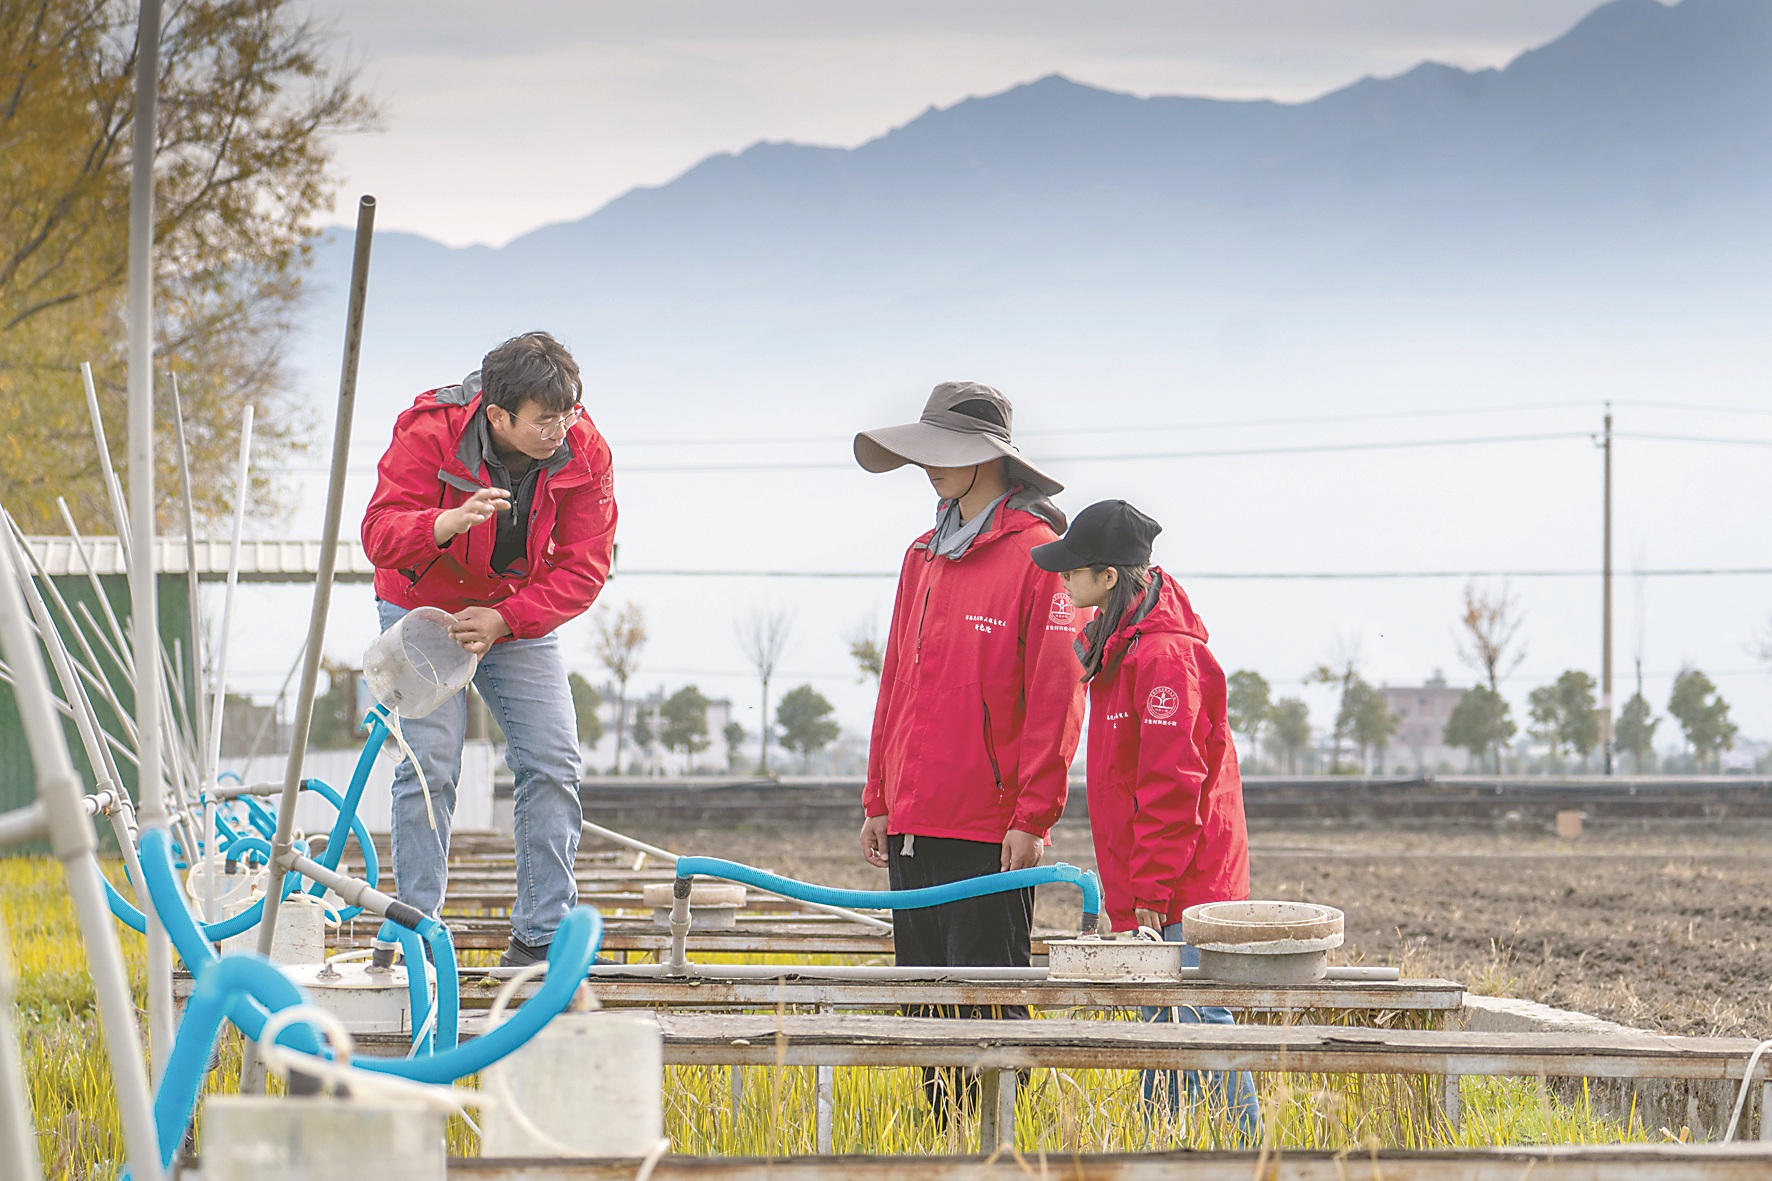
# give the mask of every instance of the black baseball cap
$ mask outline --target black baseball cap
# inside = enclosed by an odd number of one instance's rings
[[[1092,504],[1077,514],[1061,539],[1032,548],[1029,554],[1036,565],[1049,572],[1061,572],[1096,565],[1136,566],[1149,565],[1153,541],[1162,529],[1161,525],[1124,500],[1108,500]]]

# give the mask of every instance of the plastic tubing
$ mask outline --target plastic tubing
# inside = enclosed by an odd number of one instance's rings
[[[381,741],[375,732],[380,720],[373,714],[370,738],[356,767],[350,787],[344,796],[320,779],[304,780],[304,788],[322,797],[339,812],[327,844],[317,861],[334,870],[343,854],[345,834],[354,835],[365,859],[364,880],[371,886],[379,885],[379,865],[374,843],[356,811]],[[201,927],[209,942],[216,943],[256,926],[262,913],[262,899],[234,917]],[[120,895],[106,878],[106,899],[114,916],[135,931],[145,933],[146,921],[139,909]],[[231,860],[236,859],[235,847],[242,844],[241,853],[257,848],[268,852],[268,843],[259,837],[237,836],[223,845]],[[348,922],[362,914],[362,907],[350,906],[339,911],[339,922]],[[301,882],[285,875],[283,897],[287,898]],[[318,897],[326,888],[316,882],[307,887],[309,893]]]
[[[798,900],[852,908],[918,909],[960,900],[1053,883],[1075,884],[1082,890],[1083,930],[1094,931],[1100,911],[1101,891],[1096,876],[1064,862],[1050,866],[1002,872],[921,889],[876,891],[837,889],[786,878],[739,863],[708,857],[681,857],[675,866],[680,890],[687,888],[687,880],[697,875],[742,883]]]
[[[410,1016],[414,1037],[412,1054],[427,1055],[434,1051],[434,1025],[431,1021],[432,1005],[425,942],[420,934],[390,921],[384,921],[377,934],[377,939],[383,942],[394,942],[400,945],[408,976]],[[437,975],[440,987],[444,968],[439,964]],[[452,960],[448,965],[448,971],[456,971]],[[432,1027],[432,1032],[425,1032],[428,1026]]]
[[[587,976],[602,939],[601,915],[592,907],[574,907],[562,921],[549,948],[548,974],[540,990],[508,1020],[471,1042],[420,1058],[353,1057],[352,1063],[359,1068],[424,1083],[445,1084],[480,1071],[522,1046],[567,1006]],[[164,830],[150,829],[142,834],[140,853],[148,893],[177,951],[199,983],[218,961],[191,913],[170,860],[170,841]],[[257,1041],[267,1018],[267,1007],[251,996],[240,995],[227,1006],[227,1015],[249,1039]],[[278,1042],[303,1053],[322,1054],[321,1042],[307,1026],[291,1026]]]
[[[190,1124],[224,1017],[243,1003],[255,1003],[274,1012],[304,1002],[298,987],[268,962],[251,953],[226,956],[209,965],[194,986],[164,1070],[154,1108],[163,1168],[169,1168]],[[278,1034],[278,1042],[295,1048],[313,1038],[311,1029],[291,1027]]]
[[[433,1037],[435,1051],[453,1050],[457,1046],[460,1005],[459,996],[459,976],[456,954],[448,927],[438,920],[427,917],[418,928],[419,935],[424,938],[431,951],[431,962],[438,966],[436,999],[437,1015]]]

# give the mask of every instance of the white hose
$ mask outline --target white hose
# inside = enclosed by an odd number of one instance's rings
[[[1729,1123],[1722,1138],[1725,1143],[1732,1141],[1744,1109],[1747,1096],[1753,1082],[1755,1070],[1761,1057],[1768,1049],[1772,1049],[1772,1040],[1767,1040],[1759,1043],[1753,1051],[1747,1063],[1742,1081]],[[1762,1110],[1760,1118],[1764,1127],[1772,1114]]]
[[[431,829],[435,831],[436,827],[432,799],[421,763],[404,738],[399,725],[399,716],[396,712],[390,711],[384,714],[388,731],[413,766],[418,779],[426,806],[427,816]]]
[[[462,1116],[478,1134],[480,1130],[466,1114],[467,1106],[489,1106],[488,1097],[471,1089],[420,1083],[381,1073],[354,1069],[350,1065],[355,1043],[345,1026],[332,1013],[313,1005],[295,1005],[271,1015],[264,1024],[259,1043],[259,1055],[266,1068],[286,1080],[293,1070],[336,1087],[343,1087],[355,1098],[417,1102],[431,1109]],[[309,1024],[324,1033],[337,1058],[330,1060],[276,1044],[276,1035],[293,1023]]]

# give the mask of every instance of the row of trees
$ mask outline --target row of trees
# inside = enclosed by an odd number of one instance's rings
[[[1525,658],[1525,647],[1518,637],[1524,620],[1517,600],[1504,590],[1495,594],[1467,585],[1459,626],[1459,655],[1482,679],[1459,698],[1440,735],[1445,745],[1469,751],[1474,765],[1501,771],[1503,753],[1520,733],[1500,686]],[[1339,688],[1339,702],[1331,734],[1331,771],[1340,771],[1344,746],[1357,753],[1360,767],[1370,767],[1375,754],[1380,761],[1401,724],[1380,691],[1364,680],[1358,669],[1358,644],[1344,642],[1333,661],[1319,666],[1303,680]],[[1571,669],[1528,694],[1529,737],[1543,745],[1551,762],[1561,766],[1566,756],[1585,761],[1602,743],[1602,719],[1592,675]],[[1243,737],[1252,762],[1264,735],[1281,750],[1288,773],[1296,773],[1300,756],[1311,747],[1307,707],[1295,697],[1274,701],[1269,683],[1259,674],[1244,670],[1228,677],[1228,711],[1232,729]],[[1716,685],[1701,671],[1688,665],[1677,675],[1666,709],[1682,730],[1696,767],[1716,770],[1722,752],[1732,748],[1738,729]],[[1642,692],[1639,687],[1615,718],[1614,747],[1621,754],[1629,754],[1633,771],[1644,772],[1654,767],[1654,737],[1661,722]],[[1761,654],[1772,663],[1772,636],[1768,636]]]
[[[691,760],[712,745],[707,720],[709,701],[693,683],[679,689],[650,712],[638,711],[632,733],[628,733],[629,687],[640,668],[640,656],[649,638],[643,609],[632,601],[618,610],[600,608],[593,616],[593,652],[612,679],[617,694],[614,709],[616,748],[612,773],[620,773],[628,741],[648,752],[655,744]],[[784,611],[759,611],[740,621],[735,630],[740,649],[759,681],[763,731],[759,736],[758,772],[768,774],[770,747],[777,745],[800,756],[803,768],[808,767],[813,756],[836,740],[840,732],[833,705],[808,682],[791,690],[780,700],[771,723],[769,709],[770,689],[792,636],[792,618]],[[604,738],[601,695],[583,676],[571,674],[581,741],[594,746]],[[736,771],[740,751],[749,734],[735,719],[723,728],[729,761]]]

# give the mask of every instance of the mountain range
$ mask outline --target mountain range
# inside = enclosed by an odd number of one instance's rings
[[[829,333],[869,350],[870,322],[898,337],[1007,329],[1017,340],[1038,344],[1053,325],[1105,317],[1149,327],[1239,298],[1323,297],[1390,289],[1409,295],[1494,286],[1616,287],[1618,275],[1702,269],[1705,286],[1755,286],[1767,252],[1772,162],[1772,7],[1761,0],[1613,0],[1558,39],[1497,69],[1469,71],[1427,62],[1393,79],[1366,78],[1309,102],[1294,104],[1118,94],[1055,76],[934,110],[853,149],[768,142],[705,160],[665,186],[632,190],[581,220],[542,227],[500,248],[451,249],[409,233],[379,235],[374,280],[377,331],[404,371],[445,341],[543,322],[588,343],[617,372],[655,364],[659,352],[709,361],[823,355]],[[321,293],[342,290],[349,235],[328,232],[312,280]]]

